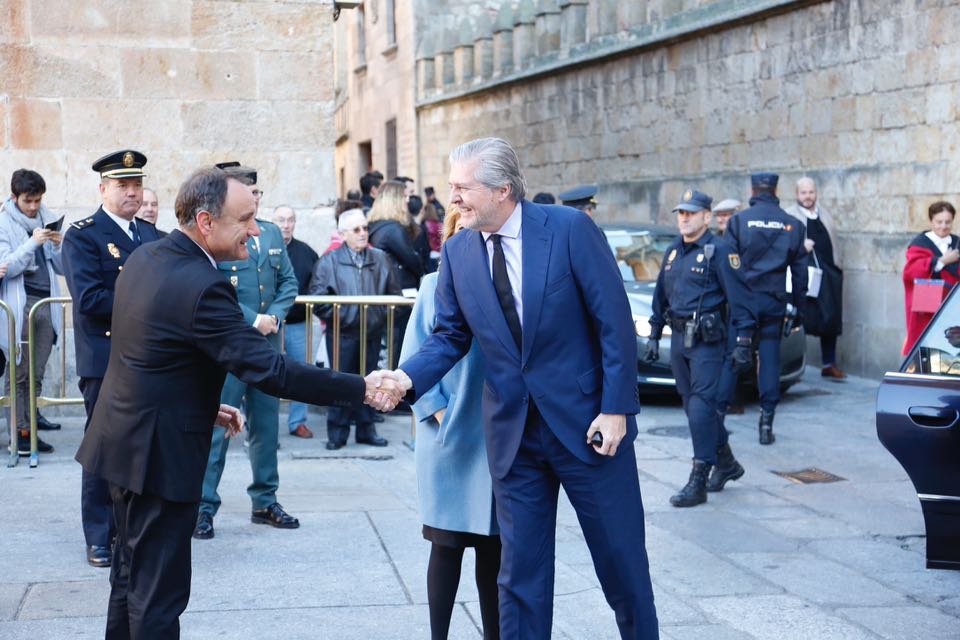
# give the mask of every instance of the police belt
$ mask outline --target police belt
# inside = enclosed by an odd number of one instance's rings
[[[682,332],[687,322],[693,319],[693,316],[679,317],[673,317],[671,316],[668,323],[672,330],[678,332]],[[719,308],[701,312],[701,316],[714,313],[719,314],[722,319],[726,322],[726,314],[724,308]]]

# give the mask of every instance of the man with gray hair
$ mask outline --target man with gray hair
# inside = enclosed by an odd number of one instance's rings
[[[436,295],[436,327],[419,351],[392,374],[415,400],[431,389],[468,350],[476,337],[487,363],[483,403],[485,436],[503,547],[500,580],[501,638],[541,639],[551,636],[557,503],[561,485],[576,511],[604,593],[615,614],[621,638],[654,639],[659,635],[645,545],[643,511],[633,442],[637,433],[636,341],[629,305],[616,264],[602,233],[590,217],[571,207],[535,204],[524,199],[526,187],[515,149],[501,138],[483,138],[463,144],[450,154],[450,202],[459,209],[464,230],[446,241],[442,251]]]

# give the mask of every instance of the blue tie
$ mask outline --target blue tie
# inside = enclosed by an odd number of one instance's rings
[[[129,229],[131,233],[134,244],[138,246],[141,244],[141,238],[137,226],[132,219],[129,224]]]

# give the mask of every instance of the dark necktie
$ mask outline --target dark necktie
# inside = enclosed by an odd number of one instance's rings
[[[494,233],[491,237],[494,249],[493,258],[493,280],[498,299],[509,328],[518,348],[522,349],[522,333],[520,321],[517,312],[510,282],[508,275],[505,257],[501,241],[501,236]]]
[[[134,244],[138,246],[141,244],[141,238],[135,222],[132,219],[129,224],[129,229],[131,233]]]

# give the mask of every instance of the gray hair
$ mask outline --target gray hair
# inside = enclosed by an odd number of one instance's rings
[[[351,225],[346,222],[350,218],[354,217],[358,214],[365,219],[366,215],[362,208],[353,208],[345,211],[341,213],[338,219],[338,231],[346,231],[350,229]]]
[[[457,164],[477,159],[479,165],[474,176],[476,180],[489,189],[498,189],[505,185],[510,187],[512,198],[518,202],[524,198],[526,193],[526,183],[521,171],[517,153],[510,143],[500,138],[489,137],[472,140],[460,145],[451,152],[449,158],[450,164]]]
[[[181,185],[175,203],[175,211],[178,222],[182,227],[195,227],[197,214],[202,211],[208,211],[214,219],[218,219],[222,214],[228,190],[228,180],[236,178],[215,167],[208,167],[197,170]]]

